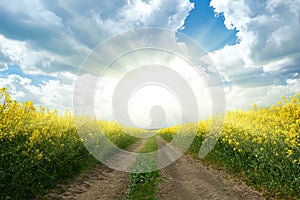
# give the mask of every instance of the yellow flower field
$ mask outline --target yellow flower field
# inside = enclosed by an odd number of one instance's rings
[[[0,192],[0,199],[11,197],[15,199],[31,198],[45,189],[53,187],[58,183],[63,182],[86,168],[91,166],[97,162],[86,149],[78,135],[74,121],[74,116],[67,110],[62,117],[56,110],[52,111],[43,107],[37,109],[31,101],[23,103],[22,104],[12,100],[7,90],[3,87],[0,91]],[[114,122],[98,121],[99,125],[108,137],[113,142],[119,147],[124,148],[136,141],[137,139],[124,133],[121,129],[118,124]],[[85,116],[80,116],[82,121],[82,128],[86,128],[85,132],[92,133],[94,128],[87,126],[92,119]]]
[[[51,111],[45,107],[36,108],[31,101],[22,103],[12,100],[7,90],[3,87],[0,92],[0,199],[10,197],[14,199],[31,198],[49,188],[53,188],[57,183],[61,183],[93,165],[97,162],[87,150],[83,144],[84,140],[78,136],[74,120],[76,118],[67,110],[64,115],[59,115],[57,110]],[[217,163],[229,170],[238,173],[247,182],[271,197],[294,199],[299,198],[300,182],[300,94],[287,98],[282,96],[282,101],[269,107],[259,107],[255,105],[249,110],[236,110],[227,112],[219,139],[214,149],[204,160],[210,163]],[[162,129],[159,134],[167,140],[171,140],[180,126],[188,136],[192,126],[197,126],[197,135],[189,149],[190,153],[197,155],[211,123],[211,119],[195,123],[190,123]],[[139,135],[141,130],[125,127],[121,127],[116,122],[96,121],[111,141],[121,148],[125,148],[138,139],[123,132],[124,128]],[[88,137],[93,135],[96,129],[93,125],[95,120],[81,114],[80,119],[81,124],[79,128],[84,130]],[[94,145],[98,145],[97,140]]]
[[[278,197],[299,198],[300,184],[300,95],[296,94],[288,99],[282,96],[282,101],[270,107],[257,107],[255,104],[249,111],[239,110],[229,111],[226,113],[222,131],[219,139],[214,149],[205,159],[211,163],[219,163],[231,171],[241,173],[247,182],[252,185],[270,195]],[[198,130],[196,138],[189,150],[197,156],[201,145],[208,130],[211,121],[210,119],[205,121],[201,121],[197,124]],[[159,134],[170,141],[177,131],[179,126],[162,129]],[[192,124],[184,124],[182,128],[186,128]]]

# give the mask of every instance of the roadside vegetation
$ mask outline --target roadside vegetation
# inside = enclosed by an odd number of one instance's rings
[[[68,110],[62,117],[56,110],[52,111],[43,107],[36,108],[31,101],[22,103],[13,100],[6,89],[2,88],[0,91],[0,199],[10,198],[17,199],[32,198],[48,189],[53,188],[59,183],[64,183],[71,179],[76,175],[98,163],[99,163],[86,149],[83,144],[83,140],[78,135],[74,121],[74,117]],[[121,148],[125,148],[137,141],[137,138],[128,135],[122,130],[118,124],[114,122],[96,121],[111,141]],[[82,118],[82,125],[80,128],[85,129],[90,134],[97,131],[94,126],[88,126],[93,119],[86,116],[78,116]],[[108,150],[107,153],[113,153]]]
[[[147,153],[154,152],[150,154],[148,154],[149,156],[141,154],[137,157],[136,162],[134,166],[130,175],[129,191],[126,197],[122,197],[121,199],[127,199],[131,200],[140,199],[150,200],[155,199],[155,196],[157,183],[159,179],[159,170],[150,171],[150,172],[137,173],[136,171],[138,171],[157,168],[157,153],[155,152],[157,149],[157,145],[155,137],[152,137],[148,139],[148,140],[145,144],[145,146],[141,149],[140,153]]]
[[[248,111],[242,110],[228,111],[225,116],[224,125],[218,141],[212,152],[204,158],[204,161],[213,165],[227,170],[237,175],[250,185],[263,192],[265,196],[269,197],[289,199],[300,199],[300,107],[300,94],[287,98],[282,96],[282,100],[275,105],[268,107],[258,107],[255,105]],[[195,139],[189,149],[189,152],[198,157],[199,150],[208,131],[211,122],[211,118],[205,121],[201,121],[197,124],[183,124],[181,128],[187,130],[185,134],[189,134],[188,130],[190,126],[198,126],[198,131]],[[165,140],[170,141],[177,132],[180,125],[160,130],[160,134]]]

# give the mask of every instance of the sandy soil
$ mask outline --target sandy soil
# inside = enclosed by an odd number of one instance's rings
[[[224,178],[225,174],[221,172],[205,167],[199,160],[196,160],[186,154],[179,159],[175,162],[160,171],[162,179],[158,186],[157,199],[170,200],[179,199],[216,200],[223,200],[227,199],[234,200],[256,200],[263,199],[261,194],[253,190],[246,186],[240,181],[235,180],[232,178]],[[158,138],[158,144],[159,148],[165,145],[164,141]],[[165,153],[163,152],[157,156],[166,157],[169,155],[162,155]]]
[[[63,199],[86,200],[97,200],[95,199],[104,200],[108,200],[119,199],[120,196],[127,191],[128,186],[129,182],[129,174],[124,172],[117,171],[109,168],[102,164],[100,164],[92,169],[85,172],[77,177],[74,182],[70,184],[61,186],[61,189],[52,191],[43,198],[50,199],[57,199],[55,200]],[[135,161],[135,158],[125,156],[120,152],[111,157],[110,160],[117,162],[120,161],[120,163],[127,163]],[[146,140],[140,140],[131,146],[126,150],[134,152],[138,152],[143,147]]]

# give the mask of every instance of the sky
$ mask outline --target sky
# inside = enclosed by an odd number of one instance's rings
[[[247,109],[254,103],[261,105],[270,105],[279,101],[281,95],[291,96],[300,90],[300,0],[255,0],[251,1],[243,0],[234,1],[224,0],[192,0],[113,0],[109,1],[89,0],[85,1],[35,0],[1,0],[0,5],[0,87],[7,87],[12,97],[20,102],[32,100],[36,106],[42,105],[51,109],[58,109],[61,113],[66,109],[72,109],[74,86],[80,67],[86,58],[98,44],[113,36],[138,28],[155,27],[169,29],[173,31],[185,34],[196,42],[207,54],[220,74],[223,82],[226,100],[226,109]],[[130,105],[132,117],[138,120],[145,111],[140,108],[149,107],[149,98],[146,94],[159,94],[162,103],[168,100],[178,103],[175,97],[171,97],[169,91],[163,92],[155,86],[139,92],[133,98],[134,105]],[[96,104],[101,116],[106,119],[113,118],[110,99],[99,99]],[[101,94],[108,94],[106,98],[111,98],[111,92],[119,79],[107,76],[106,81],[102,88]],[[175,106],[172,111],[180,109]],[[135,105],[141,106],[134,110]],[[179,120],[177,116],[173,123]],[[191,71],[189,76],[193,76]]]

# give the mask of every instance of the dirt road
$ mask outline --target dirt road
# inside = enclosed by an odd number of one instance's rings
[[[263,199],[261,194],[238,182],[230,178],[224,178],[224,173],[210,169],[188,155],[183,155],[181,158],[167,167],[160,170],[162,181],[159,182],[156,195],[157,199],[168,200],[193,199],[202,200],[245,200],[256,200]],[[127,192],[129,181],[129,174],[110,169],[104,165],[97,165],[96,167],[82,174],[71,184],[63,186],[61,192],[56,190],[46,196],[47,199],[64,199],[87,200],[92,200],[96,199],[103,200],[119,199],[119,197]],[[138,152],[143,146],[146,140],[141,140],[130,147],[128,150]],[[120,159],[124,162],[130,162],[134,161],[134,158],[116,154],[111,160],[116,160]],[[162,158],[164,161],[169,159],[176,154],[161,152],[157,155]],[[157,139],[159,149],[166,144],[162,139]]]
[[[70,184],[62,186],[61,190],[56,190],[51,192],[44,197],[47,199],[54,199],[58,200],[63,199],[86,200],[97,200],[95,199],[103,200],[107,200],[118,199],[122,194],[126,192],[129,182],[129,174],[127,173],[111,169],[102,164],[100,164],[92,169],[87,171],[76,178],[74,182]],[[121,152],[116,154],[109,158],[110,162],[121,163],[127,164],[132,162],[136,160],[131,156],[126,156]],[[143,147],[146,140],[142,139],[130,146],[127,150],[134,152],[139,152],[142,147]]]
[[[238,183],[233,180],[225,179],[224,177],[224,173],[213,170],[206,167],[198,160],[196,160],[187,155],[183,155],[180,159],[165,168],[160,170],[160,173],[163,179],[158,186],[157,199],[169,200],[182,200],[180,199],[191,200],[193,199],[198,200],[245,200],[256,200],[263,199],[261,195],[257,192],[252,190],[248,187],[240,183]],[[161,139],[157,139],[159,148],[165,145],[165,142]],[[167,157],[169,155],[162,155],[165,153],[163,152],[157,156],[163,157]]]

